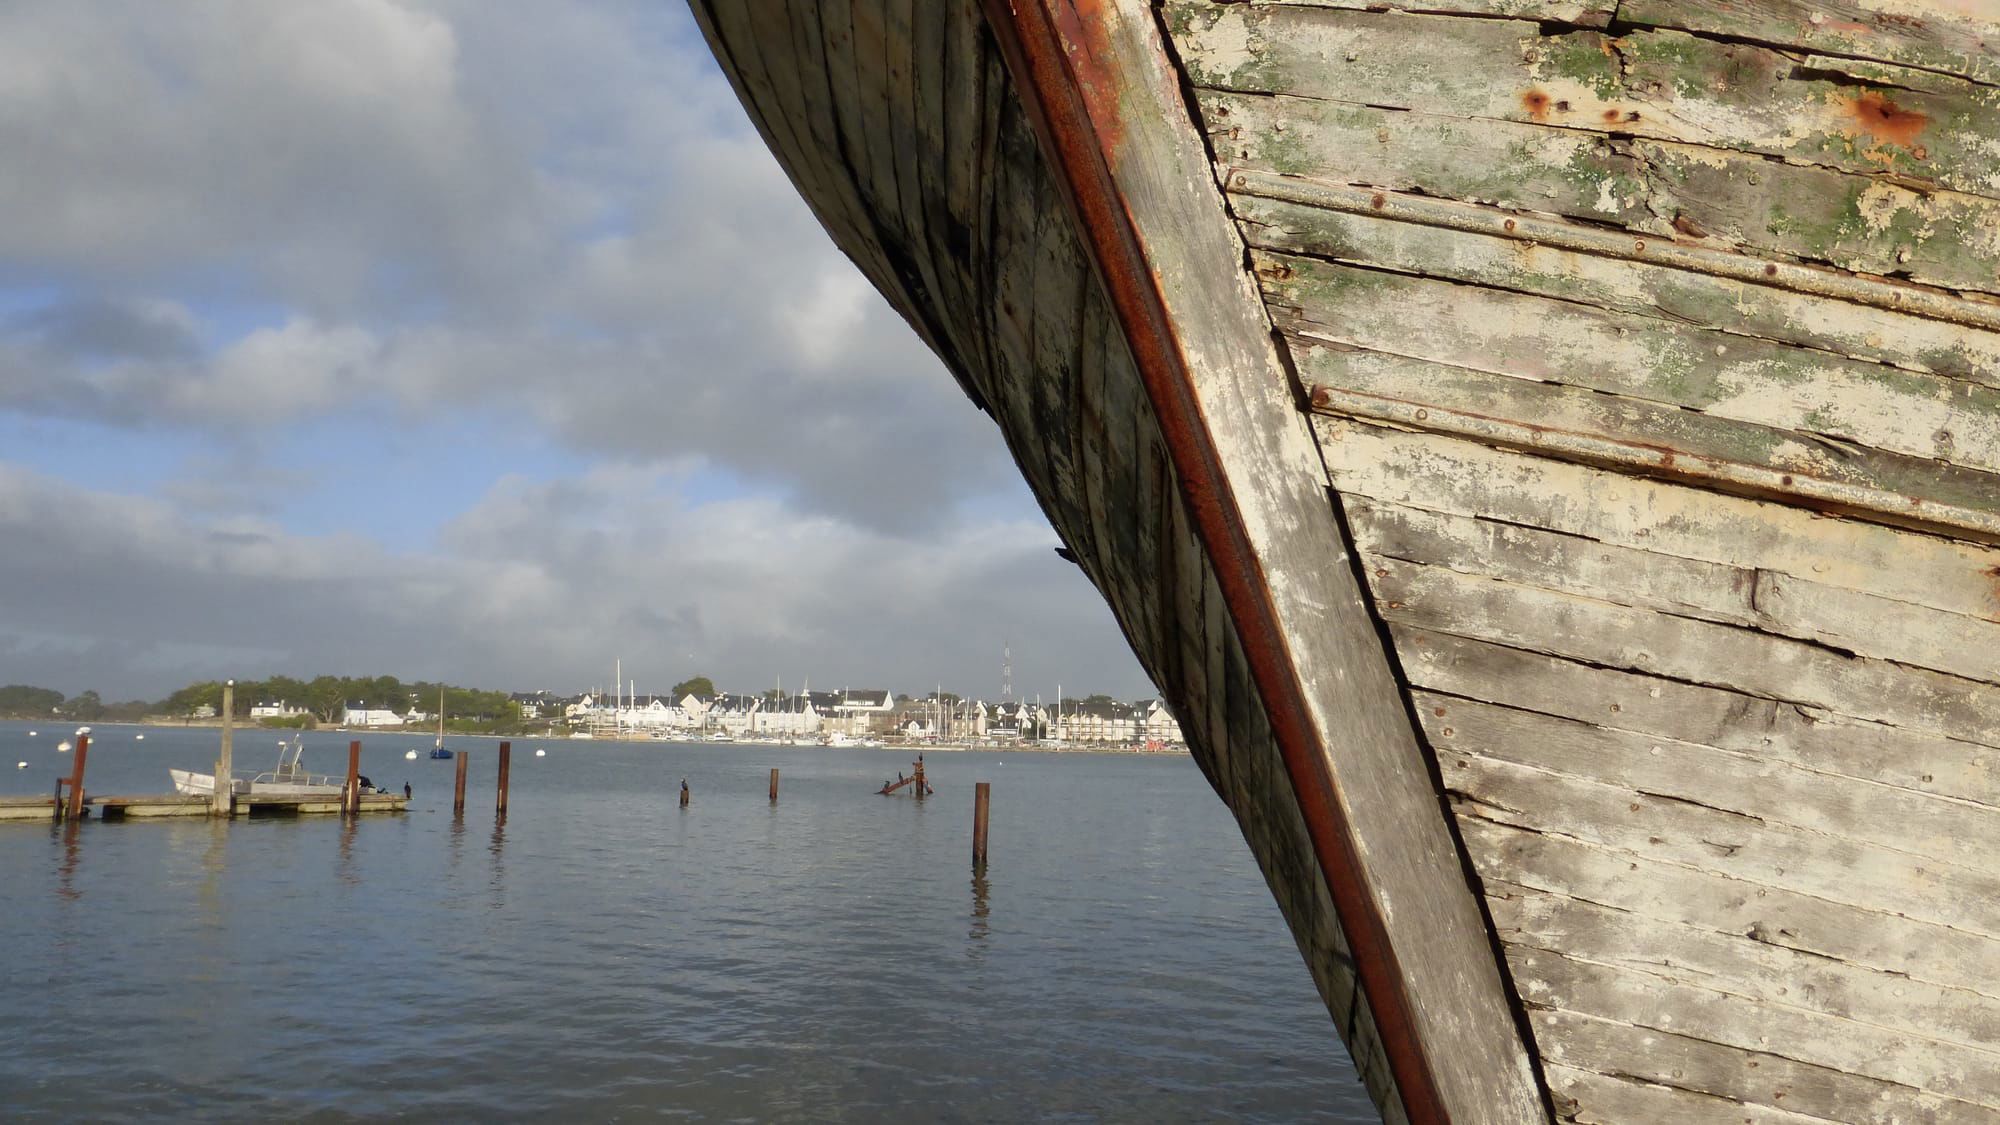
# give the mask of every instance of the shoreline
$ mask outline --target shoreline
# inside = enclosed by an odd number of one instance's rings
[[[1137,749],[1127,745],[1075,745],[1051,746],[1028,743],[887,743],[877,746],[824,746],[814,742],[780,743],[737,740],[718,743],[693,739],[664,741],[646,737],[577,739],[563,733],[525,733],[445,732],[448,738],[554,742],[655,743],[670,745],[735,746],[797,750],[856,750],[939,753],[1010,751],[1061,754],[1123,754],[1137,756],[1190,756],[1185,744],[1172,744],[1161,750]],[[185,719],[151,716],[137,720],[103,720],[49,723],[40,719],[7,719],[11,722],[41,722],[54,727],[129,727],[153,729],[205,729],[220,732],[223,725],[220,718]],[[435,738],[435,732],[421,732],[413,728],[318,726],[308,727],[264,726],[257,722],[234,723],[232,732],[297,731],[301,733],[428,737]]]

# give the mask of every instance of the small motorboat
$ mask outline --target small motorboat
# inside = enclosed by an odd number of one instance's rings
[[[274,769],[245,778],[239,773],[231,779],[231,792],[238,794],[301,797],[338,795],[345,786],[344,778],[310,773],[302,765],[302,736],[295,736],[289,743],[281,742],[279,759]],[[217,791],[214,774],[173,769],[168,771],[177,792],[186,795],[208,795]],[[364,778],[363,792],[384,792],[377,787],[367,785]]]

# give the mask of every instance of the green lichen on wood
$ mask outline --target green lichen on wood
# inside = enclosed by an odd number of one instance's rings
[[[1608,100],[1619,98],[1623,93],[1620,62],[1609,38],[1594,32],[1579,32],[1528,43],[1526,50],[1530,53],[1531,73],[1540,79],[1565,79],[1588,87],[1599,97]]]

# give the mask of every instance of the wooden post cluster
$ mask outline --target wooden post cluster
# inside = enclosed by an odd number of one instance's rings
[[[361,745],[359,740],[350,741],[347,772],[343,796],[343,812],[348,816],[358,815],[360,804],[360,788],[358,767]]]
[[[228,817],[233,811],[233,679],[225,682],[222,695],[222,724],[219,755],[214,772],[213,801],[210,815]]]
[[[976,782],[973,836],[973,861],[976,868],[984,868],[987,860],[987,849],[989,820],[990,782]]]
[[[455,752],[455,774],[453,810],[455,816],[463,816],[469,761],[469,751],[460,750]]]
[[[499,744],[496,803],[496,816],[504,818],[507,813],[511,750],[511,742],[503,741]]]

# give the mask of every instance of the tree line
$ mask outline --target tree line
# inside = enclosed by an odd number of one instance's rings
[[[30,685],[10,684],[0,687],[0,718],[27,719],[57,718],[82,722],[134,720],[156,713],[159,703],[140,700],[106,703],[95,690],[88,690],[73,698],[67,697],[62,692]]]
[[[441,694],[448,729],[467,731],[499,730],[520,724],[520,709],[505,692],[482,690],[424,681],[406,683],[393,676],[353,677],[322,675],[307,680],[281,676],[235,682],[232,708],[235,716],[247,720],[253,706],[286,702],[305,711],[299,719],[325,724],[339,723],[348,705],[408,714],[414,711],[435,717]],[[161,700],[105,703],[93,689],[71,698],[56,690],[21,684],[0,686],[0,717],[20,719],[55,718],[78,721],[130,721],[155,716],[182,718],[221,714],[224,682],[209,680],[189,684]]]

